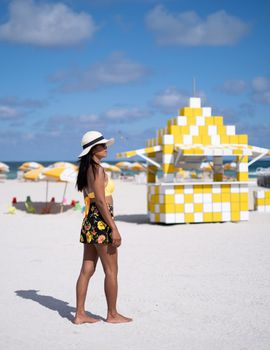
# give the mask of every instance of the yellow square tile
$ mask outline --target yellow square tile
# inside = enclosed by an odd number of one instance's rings
[[[208,133],[208,126],[198,126],[199,132],[199,136],[209,136]]]
[[[203,221],[206,222],[212,222],[213,220],[212,215],[214,214],[212,213],[203,213]]]
[[[229,192],[230,192],[231,188],[231,185],[229,184],[221,184],[221,189],[222,193]]]
[[[205,124],[208,125],[214,125],[215,124],[214,119],[214,117],[210,116],[212,117],[205,117]]]
[[[171,144],[164,144],[163,147],[163,154],[170,154],[174,152],[174,146],[173,144],[169,145]]]
[[[249,207],[248,202],[240,202],[240,210],[243,211],[248,211],[249,209]]]
[[[248,144],[248,135],[244,134],[240,134],[239,136],[238,134],[238,140],[239,144]]]
[[[241,210],[240,209],[240,203],[238,202],[231,202],[231,211],[233,212]]]
[[[216,213],[212,213],[212,218],[214,222],[218,222],[222,221],[222,213],[220,212],[214,212]]]
[[[194,185],[193,187],[194,193],[203,193],[203,185]]]
[[[155,214],[155,222],[160,222],[160,214]]]
[[[202,137],[200,136],[193,136],[192,139],[193,144],[202,144]]]
[[[225,135],[221,135],[220,138],[221,145],[222,144],[229,144],[230,143],[229,136]]]
[[[255,201],[257,205],[264,205],[265,203],[265,199],[263,198],[256,198],[256,201]]]
[[[211,193],[212,191],[212,185],[203,185],[203,193]]]
[[[164,203],[167,204],[174,204],[174,194],[165,194],[164,197]]]
[[[175,204],[175,212],[178,213],[183,213],[184,211],[184,204]]]
[[[232,211],[231,214],[231,220],[234,221],[239,221],[240,219],[240,211]]]
[[[184,202],[187,203],[193,203],[193,194],[184,194]]]
[[[203,145],[210,145],[211,143],[211,137],[207,135],[202,135],[202,141]]]
[[[175,205],[173,204],[160,204],[160,212],[163,213],[175,213]]]
[[[175,193],[179,194],[184,193],[184,186],[182,185],[175,185],[174,188]]]
[[[201,203],[194,203],[194,212],[198,213],[196,212],[202,212],[203,210],[203,204]]]
[[[189,116],[201,116],[202,114],[202,109],[200,108],[193,108],[189,107],[185,107],[179,110],[180,114],[178,115]]]
[[[245,173],[240,172],[242,173],[237,173],[237,180],[240,181],[248,181],[248,173],[247,172]]]
[[[239,143],[238,139],[238,135],[231,135],[229,136],[230,144],[238,144]]]
[[[174,165],[172,164],[163,164],[162,169],[163,167],[163,172],[166,173],[174,173]]]
[[[212,197],[213,202],[221,202],[221,193],[214,193],[213,192]]]
[[[240,197],[239,193],[231,193],[231,201],[234,202],[240,202]]]
[[[223,117],[221,116],[214,116],[214,121],[215,125],[219,125],[219,126],[223,125]]]
[[[242,193],[238,194],[240,195],[240,201],[243,202],[248,202],[248,193]]]
[[[221,194],[221,198],[222,202],[230,202],[230,192],[222,192]]]
[[[185,222],[188,222],[186,223],[190,222],[194,222],[194,214],[192,213],[186,213],[184,214],[185,218]]]
[[[181,135],[188,135],[189,133],[189,129],[190,129],[188,125],[186,126],[180,126],[180,131]]]

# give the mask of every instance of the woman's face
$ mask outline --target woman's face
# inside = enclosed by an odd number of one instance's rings
[[[104,144],[99,144],[93,147],[92,154],[96,156],[97,158],[101,159],[107,156],[107,146],[104,142]]]

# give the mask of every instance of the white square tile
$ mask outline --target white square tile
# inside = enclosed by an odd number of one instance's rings
[[[194,108],[201,108],[201,98],[194,97],[190,97],[192,98],[189,98],[189,107]]]
[[[175,216],[175,223],[183,223],[185,222],[185,218],[184,213],[176,213]]]
[[[163,144],[173,144],[174,142],[174,136],[172,135],[163,135]]]
[[[184,194],[175,194],[175,204],[183,204],[184,202]]]
[[[222,221],[231,221],[231,212],[222,212]]]
[[[221,206],[222,208],[222,212],[230,212],[231,210],[231,203],[229,202],[222,202]]]
[[[202,110],[202,116],[207,117],[211,116],[212,110],[212,108],[210,107],[203,107]]]
[[[191,203],[185,203],[184,208],[185,213],[193,213],[194,211],[194,205]]]
[[[247,211],[241,211],[240,214],[240,220],[249,220],[249,212]]]
[[[186,126],[187,124],[187,117],[185,116],[178,116],[176,119],[176,124],[182,126]]]
[[[205,213],[210,212],[212,212],[212,203],[203,203],[203,210]]]
[[[215,202],[213,203],[212,204],[212,208],[213,212],[221,212],[222,210],[221,202]]]
[[[212,194],[210,193],[203,193],[203,202],[206,203],[212,203]]]
[[[193,197],[194,201],[194,203],[202,203],[203,201],[203,194],[199,193],[194,193]]]
[[[194,214],[194,222],[203,222],[203,213],[197,213],[199,212],[195,213]]]
[[[185,185],[184,189],[184,193],[187,194],[193,194],[194,190],[193,186],[191,185]]]

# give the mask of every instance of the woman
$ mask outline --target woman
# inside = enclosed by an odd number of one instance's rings
[[[114,190],[114,182],[109,178],[100,164],[102,158],[107,157],[107,145],[114,143],[114,139],[105,139],[101,133],[96,131],[91,131],[84,134],[81,144],[84,149],[79,156],[80,160],[77,181],[77,187],[79,191],[83,192],[86,206],[85,209],[85,215],[82,225],[80,240],[84,245],[84,249],[83,260],[80,274],[76,286],[76,301],[77,299],[76,313],[74,321],[75,324],[90,323],[101,321],[87,315],[84,308],[88,285],[90,279],[94,273],[99,256],[101,261],[105,275],[105,281],[104,286],[108,309],[106,321],[110,323],[120,323],[133,321],[132,319],[119,314],[116,307],[118,285],[117,280],[118,265],[117,262],[117,249],[121,244],[121,237],[113,217],[113,204],[112,193]]]

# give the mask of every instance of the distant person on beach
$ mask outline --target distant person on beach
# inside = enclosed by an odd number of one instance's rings
[[[80,238],[80,242],[84,244],[83,262],[78,280],[76,286],[76,313],[74,321],[75,324],[90,323],[94,323],[101,320],[87,315],[85,311],[85,302],[89,280],[94,273],[99,256],[101,261],[105,275],[105,281],[104,286],[108,309],[106,321],[110,323],[121,323],[133,321],[132,319],[119,314],[116,307],[118,286],[117,278],[118,266],[118,248],[121,244],[121,237],[113,217],[113,201],[112,194],[114,190],[114,181],[108,177],[100,163],[102,159],[107,156],[107,146],[114,144],[114,139],[105,139],[101,133],[96,131],[89,131],[83,135],[81,143],[83,150],[79,156],[79,170],[76,184],[78,191],[83,192],[85,203],[85,215],[82,224]]]

